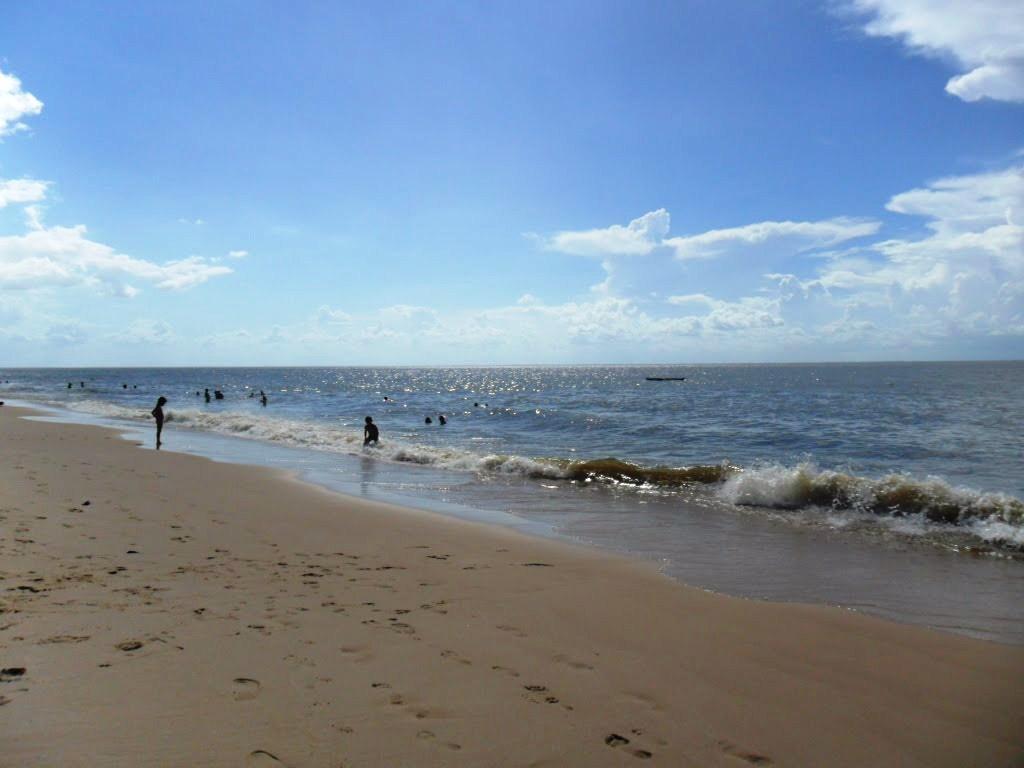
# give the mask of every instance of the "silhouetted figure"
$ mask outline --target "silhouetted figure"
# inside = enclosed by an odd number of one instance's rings
[[[440,425],[444,425],[448,422],[446,418],[443,414],[439,414],[438,420]]]
[[[205,403],[210,403],[211,402],[211,398],[210,393],[208,388],[207,387],[204,391]]]
[[[427,416],[424,423],[428,425],[432,424],[433,422],[431,417],[429,416]]]
[[[122,385],[123,389],[127,390],[128,386],[126,383],[123,383]]]
[[[161,441],[161,437],[164,420],[163,406],[168,402],[166,398],[162,396],[159,397],[155,408],[151,411],[151,415],[156,419],[156,449],[159,450],[162,444]]]
[[[262,407],[266,407],[268,402],[267,396],[261,391],[260,402]]]
[[[250,391],[248,395],[248,396],[250,399],[255,397],[255,391]]]
[[[80,388],[84,388],[84,382],[80,382]]]
[[[377,426],[373,422],[372,417],[366,415],[365,419],[364,436],[364,446],[371,444],[377,445],[379,440],[379,431]]]
[[[72,384],[70,381],[67,386],[68,389],[72,389]]]
[[[215,390],[214,395],[215,399],[218,400],[223,400],[224,396],[223,392],[219,390]]]
[[[387,396],[384,396],[383,399],[384,402],[387,402],[391,399]]]

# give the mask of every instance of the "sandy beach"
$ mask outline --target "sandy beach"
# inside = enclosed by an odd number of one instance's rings
[[[669,766],[1007,766],[1024,764],[1024,649],[900,625],[828,607],[758,603],[690,589],[661,576],[652,566],[500,529],[328,493],[274,471],[137,448],[108,429],[24,420],[29,411],[4,406],[0,416],[0,766],[633,766],[638,759]]]

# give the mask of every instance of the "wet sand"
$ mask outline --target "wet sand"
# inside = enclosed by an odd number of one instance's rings
[[[758,603],[681,587],[644,564],[485,526],[327,493],[269,470],[216,463],[188,455],[141,450],[103,428],[26,421],[7,405],[0,416],[0,766],[613,766],[644,760],[668,766],[1007,766],[1024,761],[1024,649],[899,625],[827,607]]]

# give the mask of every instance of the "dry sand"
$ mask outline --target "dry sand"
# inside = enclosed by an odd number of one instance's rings
[[[139,449],[106,429],[26,421],[10,406],[0,408],[0,667],[0,766],[27,766],[635,766],[640,759],[667,766],[1003,766],[1021,764],[1024,733],[1024,650],[897,624],[826,607],[767,604],[714,595],[677,585],[643,564],[493,528],[331,494],[267,470]]]

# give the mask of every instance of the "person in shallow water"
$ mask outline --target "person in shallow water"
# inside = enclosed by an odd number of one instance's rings
[[[365,419],[364,436],[364,446],[371,444],[377,445],[379,438],[379,431],[377,425],[373,423],[372,417],[366,415]]]
[[[204,391],[204,395],[205,401],[206,403],[210,403],[211,399],[210,394],[208,387]]]
[[[151,412],[156,421],[156,449],[159,450],[162,444],[161,437],[164,420],[163,406],[168,402],[166,398],[162,396],[159,397],[155,407]]]

